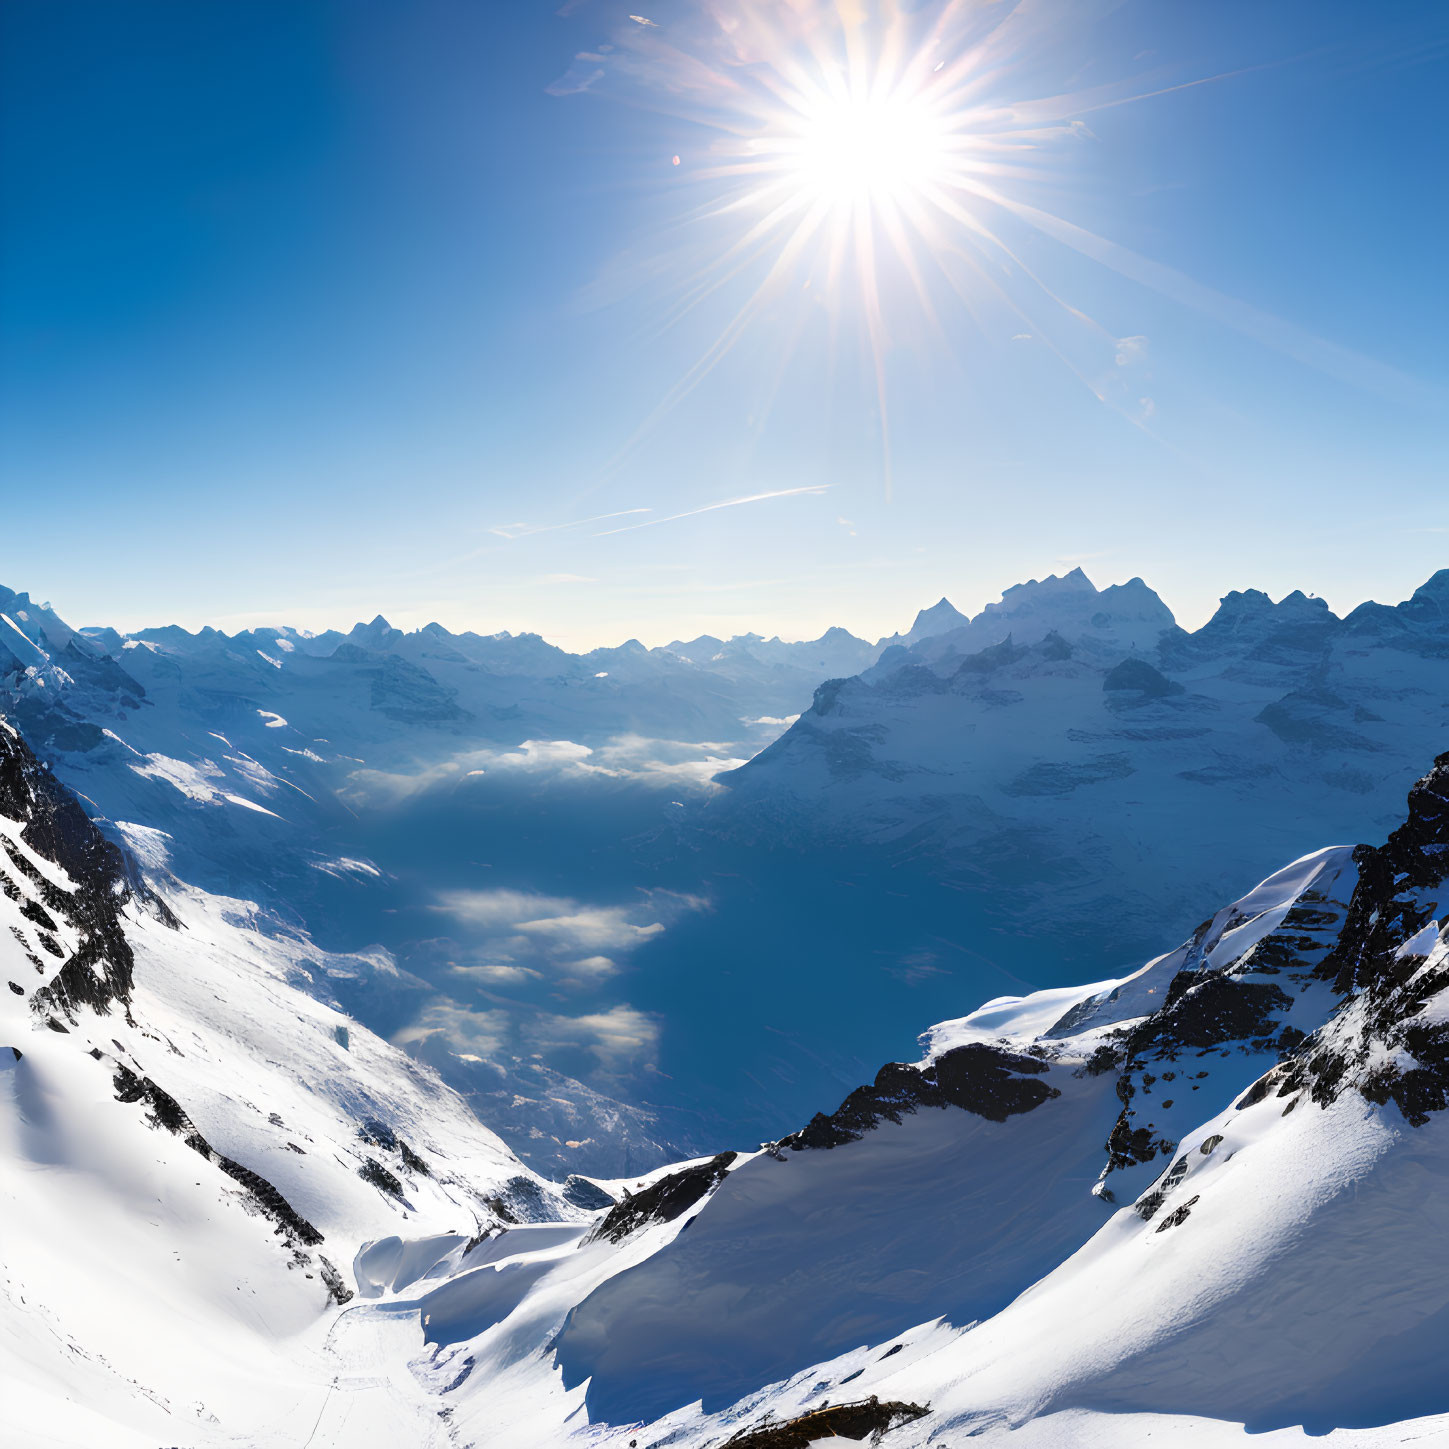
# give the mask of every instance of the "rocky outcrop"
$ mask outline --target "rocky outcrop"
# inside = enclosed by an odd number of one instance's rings
[[[34,989],[30,999],[37,1010],[71,1018],[81,1006],[101,1013],[129,1011],[134,960],[122,926],[121,911],[129,901],[139,898],[169,919],[169,911],[146,889],[121,849],[102,835],[73,795],[56,781],[13,727],[0,718],[0,817],[19,825],[14,839],[0,823],[0,890],[21,904],[22,913],[33,927],[33,941],[22,941],[32,963],[46,979]],[[37,865],[32,855],[58,865],[68,884],[62,885]],[[57,943],[61,922],[78,944],[67,954]]]
[[[893,1429],[923,1417],[929,1412],[929,1407],[902,1401],[883,1401],[873,1397],[857,1402],[838,1405],[826,1405],[801,1416],[781,1422],[763,1422],[731,1436],[720,1449],[803,1449],[828,1439],[879,1442],[880,1436]]]
[[[270,1181],[214,1149],[177,1100],[148,1077],[137,1073],[120,1061],[112,1061],[115,1099],[123,1103],[144,1103],[152,1125],[173,1134],[242,1188],[254,1210],[269,1219],[298,1267],[312,1263],[304,1248],[314,1248],[324,1242],[324,1235],[294,1208]],[[330,1297],[339,1305],[355,1296],[344,1285],[334,1266],[321,1257],[319,1270]]]
[[[686,1167],[661,1177],[639,1192],[628,1195],[613,1206],[597,1224],[585,1240],[590,1242],[605,1238],[617,1243],[651,1224],[673,1221],[701,1201],[723,1180],[738,1154],[728,1150],[703,1163]]]
[[[1169,679],[1145,660],[1130,657],[1122,661],[1107,673],[1103,680],[1103,693],[1131,694],[1144,699],[1164,698],[1185,693],[1185,687],[1180,683]]]
[[[794,1151],[833,1148],[859,1139],[883,1120],[899,1124],[902,1115],[926,1107],[955,1107],[996,1122],[1029,1111],[1060,1094],[1045,1078],[1050,1064],[1039,1057],[981,1043],[970,1043],[944,1052],[923,1068],[903,1063],[889,1063],[881,1068],[872,1084],[855,1089],[833,1114],[817,1114],[805,1127],[781,1140],[778,1147]]]
[[[1441,923],[1449,878],[1449,756],[1446,752],[1410,792],[1408,817],[1381,847],[1359,847],[1355,854],[1359,877],[1342,932],[1316,973],[1332,983],[1344,1003],[1335,1019],[1309,1037],[1286,1064],[1254,1086],[1249,1096],[1259,1100],[1271,1090],[1286,1098],[1304,1090],[1321,1106],[1327,1106],[1351,1086],[1380,1106],[1392,1100],[1410,1124],[1425,1125],[1432,1114],[1449,1108],[1449,1025],[1426,1008],[1449,993],[1449,956]]]

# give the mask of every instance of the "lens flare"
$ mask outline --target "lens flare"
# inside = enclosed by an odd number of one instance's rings
[[[1092,26],[1113,10],[1113,0],[723,0],[700,0],[659,22],[637,18],[608,45],[581,55],[553,89],[562,96],[593,87],[670,117],[671,134],[709,137],[702,145],[671,145],[679,181],[697,203],[668,229],[675,254],[655,254],[638,271],[652,286],[671,273],[676,283],[665,327],[722,295],[732,304],[719,331],[614,459],[615,466],[758,325],[769,318],[777,376],[822,306],[835,339],[858,327],[869,359],[887,494],[891,490],[886,358],[898,337],[921,322],[941,341],[952,310],[951,345],[961,349],[971,337],[1047,347],[1096,397],[1145,430],[1154,405],[1129,373],[1142,356],[1048,282],[1035,265],[1035,242],[1046,240],[1328,371],[1360,373],[1372,365],[1223,296],[1056,215],[1048,200],[1073,175],[1081,148],[1092,144],[1088,115],[1227,78],[1158,75],[1073,89]]]

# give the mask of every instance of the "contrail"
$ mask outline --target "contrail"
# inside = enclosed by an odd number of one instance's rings
[[[721,501],[676,514],[599,532],[591,536],[601,537],[658,525],[712,511],[770,499],[807,494],[819,495],[828,491],[829,485],[813,485],[763,493]]]

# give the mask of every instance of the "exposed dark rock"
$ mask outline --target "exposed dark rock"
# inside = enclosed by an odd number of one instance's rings
[[[1380,848],[1361,846],[1355,852],[1358,880],[1335,944],[1312,971],[1332,983],[1342,998],[1336,1017],[1305,1038],[1286,1026],[1276,1041],[1284,1060],[1254,1083],[1238,1100],[1240,1110],[1259,1104],[1272,1093],[1290,1099],[1283,1111],[1293,1110],[1302,1092],[1325,1108],[1351,1087],[1378,1106],[1393,1102],[1411,1125],[1425,1125],[1432,1114],[1449,1108],[1449,1026],[1416,1021],[1432,999],[1449,990],[1449,967],[1428,967],[1428,937],[1424,949],[1408,950],[1409,943],[1439,914],[1449,867],[1449,757],[1446,753],[1410,791],[1408,817]]]
[[[1159,1054],[1177,1049],[1206,1047],[1229,1041],[1236,1042],[1267,1036],[1276,1029],[1276,1013],[1291,1009],[1292,999],[1276,984],[1243,981],[1213,970],[1181,971],[1173,978],[1163,1009],[1136,1031],[1129,1041],[1129,1054],[1135,1054],[1150,1041]]]
[[[397,1177],[373,1158],[367,1158],[358,1170],[358,1175],[372,1185],[400,1200],[403,1195],[403,1185]]]
[[[38,870],[17,843],[0,835],[0,858],[10,869],[0,872],[0,887],[13,901],[25,897],[21,912],[38,927],[41,946],[64,963],[31,999],[37,1012],[53,1011],[71,1018],[83,1006],[104,1014],[116,1007],[128,1015],[134,965],[133,955],[122,926],[121,911],[130,900],[139,899],[174,926],[174,916],[145,888],[125,854],[98,830],[74,796],[57,782],[11,726],[0,718],[0,815],[24,822],[19,839],[36,854],[59,865],[75,888],[63,889]],[[53,935],[60,921],[66,923],[80,940],[76,951],[68,959]]]
[[[821,1408],[793,1419],[776,1423],[765,1422],[737,1433],[724,1442],[720,1449],[803,1449],[825,1438],[861,1441],[924,1417],[930,1407],[902,1401],[882,1401],[873,1396],[864,1401]]]
[[[781,1140],[779,1145],[793,1150],[831,1148],[856,1140],[884,1120],[899,1123],[902,1114],[923,1107],[955,1106],[1000,1123],[1061,1094],[1041,1078],[1049,1066],[1039,1058],[986,1044],[972,1043],[945,1052],[923,1070],[900,1062],[882,1066],[873,1084],[855,1089],[832,1115],[817,1114],[805,1128]]]
[[[577,1207],[590,1211],[612,1207],[617,1201],[613,1196],[595,1183],[588,1179],[577,1175],[571,1175],[565,1180],[562,1191],[565,1200]]]
[[[1179,1226],[1187,1220],[1190,1215],[1191,1209],[1200,1199],[1196,1195],[1175,1209],[1167,1215],[1159,1225],[1156,1231],[1161,1233],[1171,1228]]]
[[[359,1139],[367,1144],[383,1148],[390,1151],[398,1151],[398,1141],[393,1130],[389,1125],[377,1118],[367,1118],[358,1129],[357,1135]]]
[[[431,1176],[431,1169],[425,1160],[386,1123],[376,1118],[367,1118],[358,1130],[359,1139],[369,1144],[398,1154],[404,1166],[410,1171],[425,1176]]]
[[[1434,915],[1438,890],[1449,873],[1449,755],[1439,755],[1432,770],[1411,788],[1408,798],[1409,816],[1380,848],[1362,846],[1354,853],[1360,876],[1339,941],[1319,972],[1331,980],[1344,996],[1380,983],[1399,947],[1419,931]],[[1430,900],[1424,892],[1437,893]]]
[[[1133,1127],[1128,1110],[1124,1110],[1119,1116],[1104,1146],[1108,1156],[1108,1171],[1121,1170],[1136,1164],[1151,1162],[1155,1157],[1172,1152],[1177,1144],[1157,1138],[1148,1126]]]
[[[1155,1187],[1135,1204],[1135,1210],[1144,1221],[1150,1220],[1168,1196],[1185,1178],[1189,1165],[1188,1158],[1184,1156],[1177,1160],[1158,1182]]]
[[[432,1176],[431,1169],[427,1162],[404,1140],[399,1137],[398,1142],[398,1152],[405,1167],[410,1171],[423,1176]]]
[[[317,1259],[322,1280],[330,1296],[338,1306],[345,1304],[355,1296],[353,1292],[347,1288],[340,1272],[327,1257],[319,1254]]]
[[[722,1181],[738,1154],[732,1151],[722,1153],[707,1162],[684,1168],[661,1177],[644,1189],[617,1202],[596,1225],[584,1241],[590,1242],[603,1237],[617,1243],[651,1223],[671,1222],[699,1202]]]
[[[1186,690],[1181,683],[1171,680],[1144,660],[1135,658],[1121,660],[1104,678],[1102,688],[1105,693],[1134,691],[1146,699],[1157,699],[1183,694]]]
[[[1088,1076],[1098,1076],[1119,1067],[1125,1059],[1125,1049],[1113,1043],[1103,1043],[1097,1047],[1087,1061],[1079,1070],[1081,1074]]]
[[[276,1233],[294,1254],[294,1261],[306,1260],[300,1249],[322,1244],[324,1235],[292,1207],[278,1189],[267,1179],[214,1149],[175,1098],[153,1081],[118,1062],[113,1062],[113,1089],[118,1102],[146,1104],[152,1124],[175,1135],[243,1189],[254,1209],[274,1223]],[[322,1277],[330,1295],[339,1305],[354,1296],[343,1287],[340,1275],[323,1259]]]

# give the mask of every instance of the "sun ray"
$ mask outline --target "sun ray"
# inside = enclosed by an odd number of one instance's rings
[[[824,314],[830,375],[843,354],[840,342],[852,328],[862,342],[887,497],[892,487],[889,356],[922,323],[937,347],[963,338],[945,325],[950,309],[963,305],[978,334],[988,327],[981,303],[988,298],[1027,325],[1096,397],[1142,427],[1107,382],[1117,345],[1113,332],[1046,277],[1021,240],[1034,233],[1327,371],[1380,387],[1407,382],[1389,369],[1330,345],[1073,224],[1040,204],[1042,187],[1062,179],[1071,148],[1091,141],[1081,116],[1242,77],[1268,64],[1184,79],[1163,74],[1079,87],[1052,81],[1071,51],[1060,32],[1103,7],[1041,0],[949,0],[918,6],[899,0],[738,0],[726,11],[704,5],[620,39],[616,72],[656,108],[712,135],[681,176],[701,199],[678,224],[696,238],[685,277],[668,302],[661,331],[743,286],[744,297],[714,329],[712,338],[606,465],[609,474],[769,316],[778,333],[770,360],[778,388],[802,342],[804,318]],[[1033,322],[1014,278],[1047,304],[1056,327]],[[774,305],[793,294],[808,299],[789,317]]]

